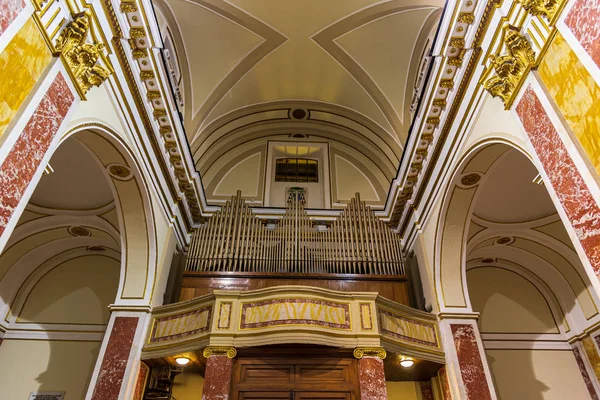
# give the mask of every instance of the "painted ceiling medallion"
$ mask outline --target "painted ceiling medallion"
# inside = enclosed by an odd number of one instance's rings
[[[125,179],[130,177],[131,176],[131,172],[129,168],[123,165],[119,164],[111,164],[108,169],[111,176],[117,179]]]
[[[514,242],[515,239],[513,237],[505,236],[497,239],[494,243],[496,245],[508,245]]]
[[[79,237],[88,237],[92,236],[92,235],[91,231],[84,227],[80,226],[70,226],[67,230],[72,236]]]
[[[481,177],[481,175],[477,173],[470,173],[462,176],[460,181],[461,185],[465,186],[466,187],[471,187],[475,185],[480,181]]]
[[[309,113],[307,110],[303,109],[292,109],[290,113],[292,119],[301,120],[308,119],[309,115]]]

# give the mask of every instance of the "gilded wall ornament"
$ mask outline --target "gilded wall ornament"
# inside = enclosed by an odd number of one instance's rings
[[[90,30],[90,12],[86,11],[75,15],[74,20],[69,23],[60,34],[56,41],[55,48],[57,53],[61,55],[78,89],[82,95],[86,94],[92,86],[100,86],[109,76],[111,72],[104,66],[97,64],[105,47],[104,43],[86,43],[87,37]]]
[[[534,16],[543,16],[550,21],[554,18],[561,5],[562,1],[552,0],[518,0],[519,2],[525,10]]]
[[[507,54],[499,55],[501,54],[490,55],[491,67],[496,74],[483,82],[483,87],[495,97],[500,97],[503,101],[506,108],[508,109],[512,103],[515,95],[535,61],[535,54],[526,38],[514,27],[509,26],[506,30],[503,42],[501,48],[506,48]]]

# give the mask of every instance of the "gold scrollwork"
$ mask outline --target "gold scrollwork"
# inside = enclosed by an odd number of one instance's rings
[[[534,65],[535,59],[535,54],[528,40],[514,27],[509,25],[505,33],[502,48],[506,48],[507,54],[496,54],[490,56],[491,62],[490,67],[495,71],[495,75],[486,79],[483,83],[484,88],[495,97],[500,97],[503,101],[506,109],[510,108],[516,94],[530,69]]]
[[[234,358],[237,354],[237,350],[233,347],[208,346],[210,347],[206,347],[203,351],[203,357],[208,358],[215,355],[225,355],[229,358]]]
[[[103,43],[88,43],[86,42],[90,27],[90,21],[91,11],[85,11],[74,16],[74,20],[69,23],[59,35],[56,41],[55,48],[57,53],[60,54],[67,66],[82,96],[86,94],[92,86],[100,86],[109,76],[111,71],[98,63],[105,46]]]
[[[361,359],[366,356],[373,357],[377,357],[381,359],[382,360],[386,358],[387,354],[386,350],[382,348],[356,348],[353,352],[354,357],[357,359]]]

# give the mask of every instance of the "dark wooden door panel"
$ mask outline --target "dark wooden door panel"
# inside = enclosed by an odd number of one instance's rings
[[[289,392],[255,392],[251,391],[249,392],[239,392],[237,400],[293,400],[293,395]]]
[[[293,365],[261,365],[243,364],[239,366],[241,367],[239,383],[285,383],[293,382]]]
[[[294,392],[294,400],[353,400],[352,393],[348,392]]]

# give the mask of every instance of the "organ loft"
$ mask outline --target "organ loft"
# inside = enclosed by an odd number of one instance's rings
[[[0,0],[0,400],[549,400],[600,399],[600,2],[591,0]]]

